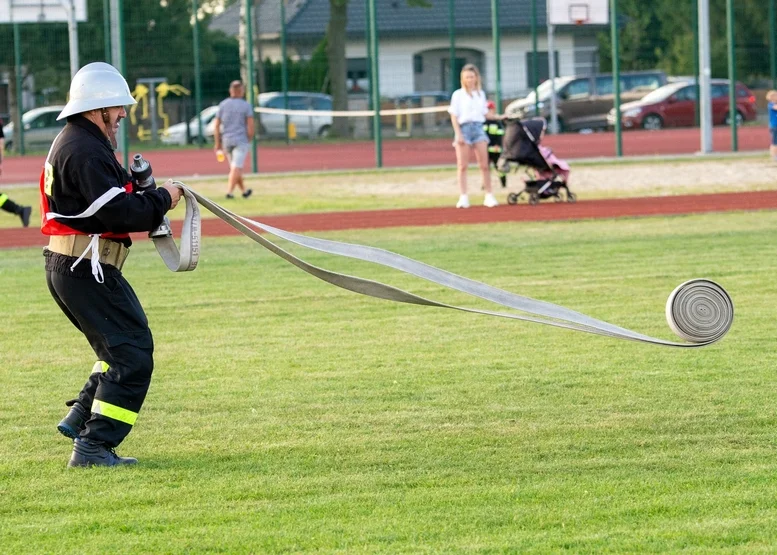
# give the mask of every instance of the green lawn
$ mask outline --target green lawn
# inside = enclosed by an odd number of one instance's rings
[[[107,550],[114,553],[413,552],[774,552],[777,548],[777,514],[774,313],[777,302],[777,211],[663,218],[347,231],[319,236],[382,247],[514,292],[557,303],[643,333],[674,340],[664,320],[664,301],[676,285],[695,276],[719,281],[733,297],[737,317],[729,334],[718,344],[700,349],[669,349],[514,321],[386,302],[355,295],[315,280],[244,238],[204,238],[199,269],[187,274],[170,274],[147,241],[135,246],[125,272],[146,307],[157,345],[155,378],[136,427],[117,452],[141,459],[136,468],[66,469],[71,446],[54,428],[65,412],[64,402],[80,389],[95,359],[82,337],[61,314],[47,292],[38,248],[1,251],[0,282],[6,298],[0,373],[0,553],[67,553]],[[311,263],[389,283],[438,300],[487,308],[491,305],[381,267],[292,248]]]

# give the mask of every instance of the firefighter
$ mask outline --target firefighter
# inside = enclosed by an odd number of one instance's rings
[[[133,188],[132,176],[116,160],[117,134],[121,120],[126,117],[125,106],[135,104],[125,79],[112,65],[99,62],[83,66],[72,79],[68,103],[57,119],[67,118],[67,123],[52,144],[40,180],[41,211],[43,215],[42,232],[51,237],[44,252],[47,283],[54,300],[70,321],[86,338],[98,359],[85,385],[77,397],[65,403],[71,409],[57,427],[60,432],[74,440],[69,467],[136,464],[136,459],[117,456],[114,450],[132,429],[147,393],[153,368],[153,338],[140,302],[121,272],[131,244],[130,232],[151,231],[161,224],[165,213],[177,205],[182,192],[169,181],[161,187],[138,194]]]
[[[20,217],[23,227],[28,227],[29,225],[31,212],[31,207],[20,205],[11,200],[6,193],[0,193],[0,209]],[[3,129],[3,123],[0,119],[0,175],[2,175],[2,164],[5,144],[5,139]]]

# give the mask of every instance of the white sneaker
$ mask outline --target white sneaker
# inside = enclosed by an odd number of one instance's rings
[[[499,205],[498,201],[495,198],[492,193],[487,193],[485,197],[483,205],[490,208],[495,207]]]
[[[464,194],[463,194],[461,195],[460,195],[459,199],[456,205],[456,208],[469,208],[470,206],[468,195]]]

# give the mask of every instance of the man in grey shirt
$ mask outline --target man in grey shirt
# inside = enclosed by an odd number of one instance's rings
[[[229,88],[230,96],[219,104],[218,112],[214,124],[214,139],[217,158],[221,161],[225,153],[230,165],[226,198],[233,199],[235,186],[240,189],[244,198],[250,197],[252,189],[245,189],[243,181],[243,168],[254,134],[254,122],[253,111],[250,104],[245,100],[245,87],[240,80],[232,81]]]

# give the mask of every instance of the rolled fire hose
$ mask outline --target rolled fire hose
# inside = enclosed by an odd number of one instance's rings
[[[186,207],[179,250],[172,236],[152,237],[157,250],[171,271],[190,271],[196,269],[200,247],[201,225],[198,203],[240,232],[300,269],[328,283],[360,294],[398,302],[452,309],[537,323],[616,338],[674,347],[700,347],[719,341],[728,331],[733,321],[733,303],[724,289],[715,282],[705,279],[693,279],[678,286],[667,299],[666,316],[670,328],[687,343],[672,342],[648,336],[602,321],[554,304],[525,297],[487,285],[385,250],[372,247],[314,238],[289,232],[237,215],[177,181],[175,185],[183,191]],[[516,314],[463,307],[437,302],[379,282],[333,272],[310,264],[296,257],[261,235],[257,229],[301,246],[326,253],[380,264],[524,313]]]

